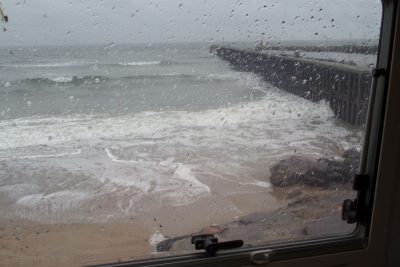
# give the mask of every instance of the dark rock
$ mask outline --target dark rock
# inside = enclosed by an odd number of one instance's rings
[[[315,165],[307,170],[304,170],[304,174],[303,176],[302,183],[308,185],[324,187],[340,183],[341,184],[348,182],[351,178],[345,169],[343,162],[339,161],[331,160],[324,158],[319,158],[315,163]]]
[[[295,207],[293,206],[308,204],[318,202],[319,199],[317,197],[313,196],[306,196],[288,204],[288,207]]]
[[[272,185],[281,187],[295,185],[300,183],[303,177],[304,171],[311,168],[315,165],[314,161],[306,158],[297,156],[294,156],[287,159],[283,159],[274,165],[270,168],[271,177],[270,175],[270,181]]]
[[[297,189],[296,190],[290,191],[287,196],[286,199],[292,199],[301,195],[302,194],[301,190]]]
[[[259,213],[255,213],[241,217],[238,221],[238,224],[241,225],[248,225],[261,222],[265,220],[265,216],[266,216],[264,212],[257,212]]]
[[[289,158],[281,160],[270,168],[271,175],[270,180],[271,184],[275,186],[280,187],[303,184],[308,185],[322,187],[336,186],[338,184],[345,184],[352,180],[355,174],[358,170],[360,153],[352,148],[351,150],[346,150],[343,155],[344,160],[335,160],[324,158],[319,158],[318,160],[314,160],[298,156],[293,156]]]
[[[254,221],[250,220],[247,218],[243,218],[241,219],[237,222],[241,225],[248,225],[252,223],[254,223]]]

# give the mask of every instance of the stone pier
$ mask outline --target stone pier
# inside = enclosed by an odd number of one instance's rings
[[[210,47],[210,52],[222,59],[228,62],[236,69],[243,71],[250,71],[262,76],[268,82],[276,87],[309,100],[314,101],[327,100],[336,117],[352,125],[359,126],[365,124],[372,78],[370,70],[367,68],[339,63],[306,58],[286,56],[264,52],[251,51],[214,45]]]

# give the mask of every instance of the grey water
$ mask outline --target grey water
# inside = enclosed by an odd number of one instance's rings
[[[120,115],[148,111],[178,110],[197,111],[224,106],[254,99],[263,95],[262,91],[240,85],[237,81],[240,77],[229,68],[227,64],[213,57],[208,50],[208,44],[191,44],[125,45],[23,47],[15,48],[0,48],[0,119],[10,119],[29,116],[52,116],[72,114],[85,114]]]

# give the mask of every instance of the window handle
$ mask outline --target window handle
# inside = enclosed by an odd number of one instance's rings
[[[377,78],[386,74],[386,70],[383,68],[376,68],[372,70],[371,73],[374,78]]]
[[[235,249],[243,246],[243,240],[235,240],[222,242],[218,242],[218,238],[211,234],[206,234],[202,235],[197,235],[192,237],[191,239],[191,243],[195,245],[195,249],[198,250],[204,249],[206,252],[208,256],[215,256],[217,251],[220,250]]]
[[[359,222],[365,221],[368,217],[368,207],[365,206],[365,197],[366,192],[370,187],[370,180],[371,180],[369,176],[365,174],[357,174],[354,178],[353,186],[353,190],[358,191],[357,198],[353,200],[349,199],[344,200],[342,207],[342,220],[348,221],[346,223],[353,224]]]

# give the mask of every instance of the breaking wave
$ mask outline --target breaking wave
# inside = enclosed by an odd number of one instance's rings
[[[205,75],[196,75],[177,73],[168,73],[170,74],[138,75],[133,75],[121,77],[110,77],[98,75],[79,76],[75,76],[65,77],[63,76],[51,78],[43,77],[28,78],[12,82],[9,84],[30,84],[34,85],[41,84],[55,84],[53,85],[62,84],[78,85],[85,84],[90,84],[103,83],[108,81],[129,80],[145,81],[148,80],[158,80],[175,79],[180,81],[184,81],[186,80],[196,82],[214,82],[232,80],[236,80],[239,78],[234,75],[219,75],[215,74]]]
[[[170,61],[135,61],[131,62],[121,62],[116,65],[123,66],[141,66],[158,65],[172,65],[179,64],[178,62]]]
[[[67,62],[43,63],[35,63],[13,64],[6,64],[0,65],[1,68],[55,68],[85,66],[98,66],[102,65],[107,66],[133,67],[149,66],[154,65],[167,66],[171,65],[184,64],[178,62],[166,60],[162,60],[160,61],[130,61],[114,63],[94,62],[77,61]]]

